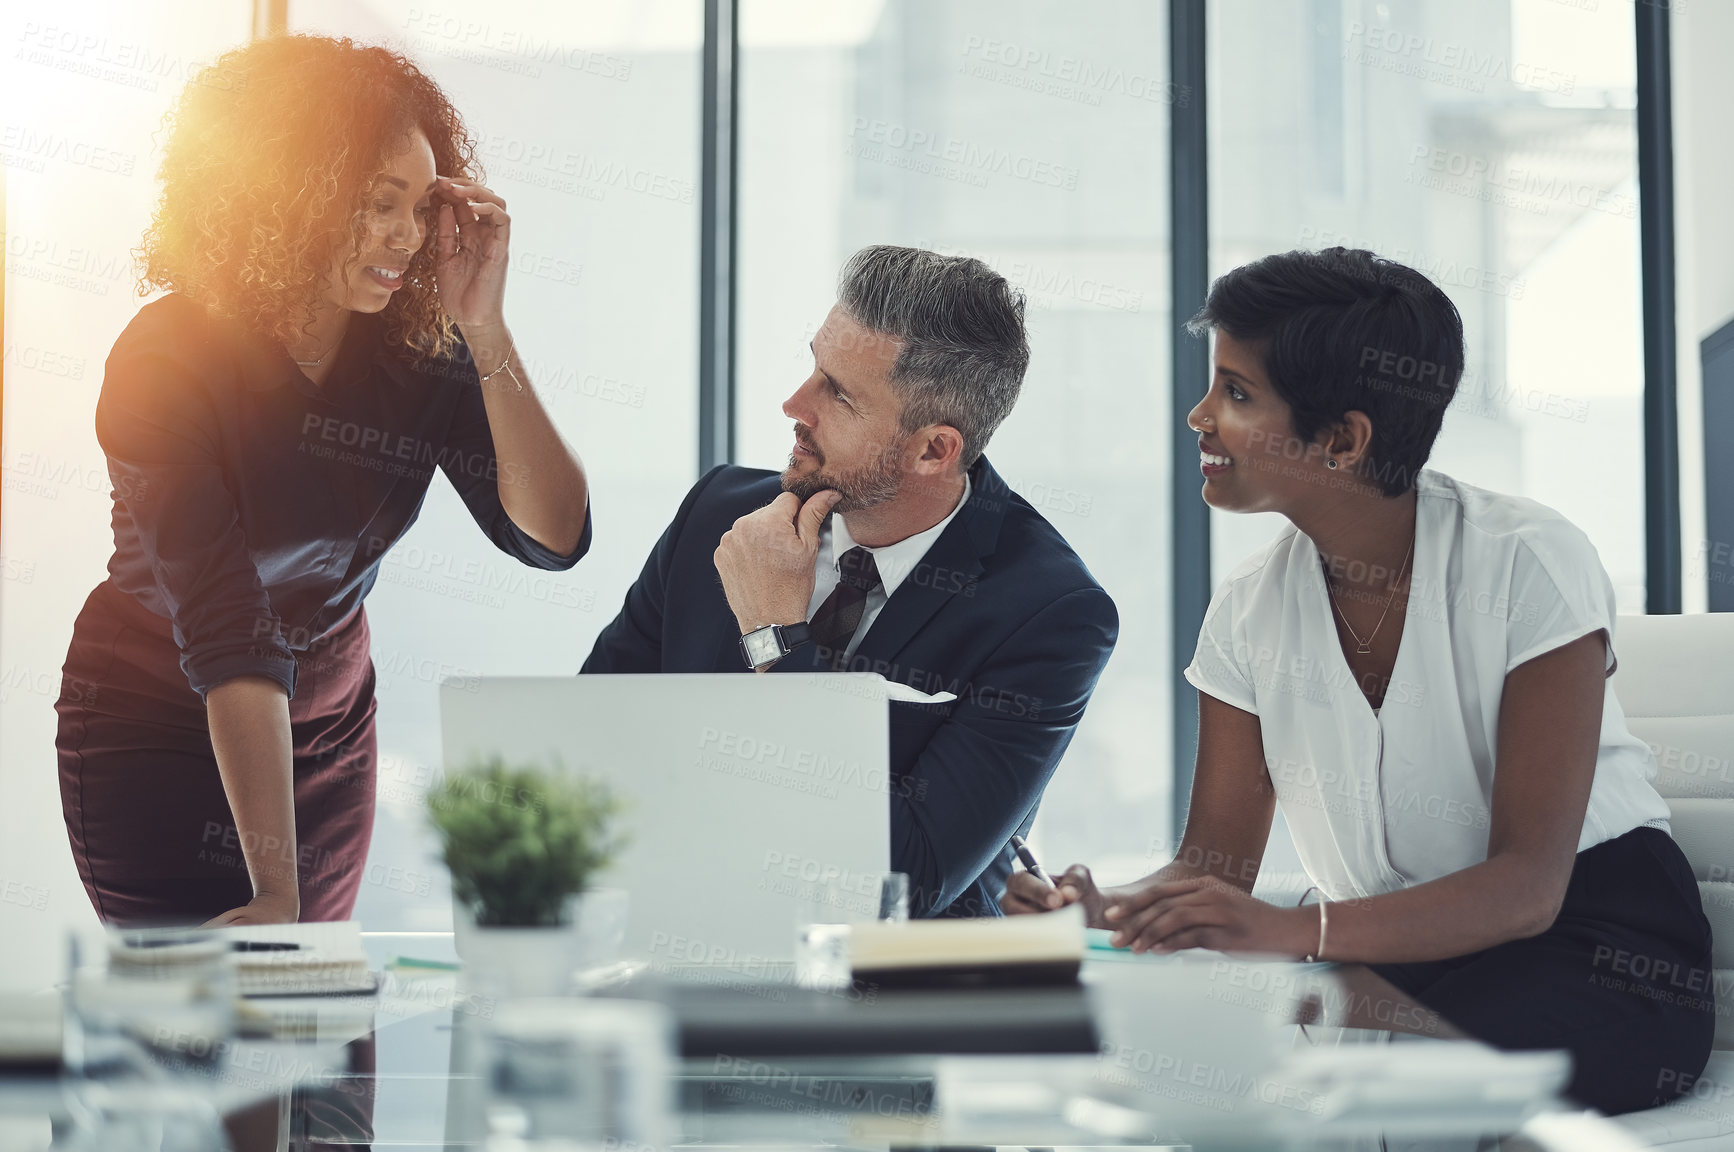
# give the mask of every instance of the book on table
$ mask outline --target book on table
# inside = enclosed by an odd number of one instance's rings
[[[968,919],[938,919],[905,922],[870,922],[850,926],[848,946],[852,979],[888,987],[933,985],[966,986],[1046,985],[1076,982],[1085,951],[1083,909],[1077,904],[1059,911],[1038,915]]]
[[[359,921],[227,926],[219,930],[233,942],[237,990],[244,997],[330,995],[372,993],[378,986],[362,944]]]

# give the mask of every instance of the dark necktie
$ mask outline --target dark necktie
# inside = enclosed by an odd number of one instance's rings
[[[863,616],[867,597],[881,582],[872,553],[862,547],[854,547],[844,553],[839,562],[839,581],[835,589],[820,606],[810,622],[812,641],[816,644],[821,662],[839,669],[845,662],[845,652]]]

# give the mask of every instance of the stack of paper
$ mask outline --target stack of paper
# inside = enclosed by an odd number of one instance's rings
[[[234,942],[238,993],[244,996],[296,996],[369,993],[378,986],[363,947],[358,920],[341,922],[230,926],[219,930]]]

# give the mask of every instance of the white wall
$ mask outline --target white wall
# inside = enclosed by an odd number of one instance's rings
[[[248,7],[230,0],[137,3],[132,0],[86,0],[73,4],[0,6],[0,160],[7,165],[4,443],[0,443],[3,513],[0,523],[0,840],[0,987],[36,987],[58,976],[64,928],[95,921],[71,860],[60,810],[52,708],[74,616],[91,588],[101,581],[111,547],[107,471],[91,425],[107,349],[140,305],[131,290],[129,255],[148,219],[153,187],[152,132],[190,73],[248,33]]]

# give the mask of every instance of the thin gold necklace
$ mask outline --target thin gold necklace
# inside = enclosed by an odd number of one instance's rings
[[[1356,643],[1356,653],[1362,655],[1370,654],[1372,650],[1371,645],[1388,614],[1394,599],[1396,589],[1401,583],[1413,550],[1414,541],[1412,537],[1399,571],[1394,581],[1389,587],[1385,608],[1371,633],[1363,640],[1355,631],[1343,612],[1331,586],[1327,570],[1326,577],[1327,593],[1344,626]]]

